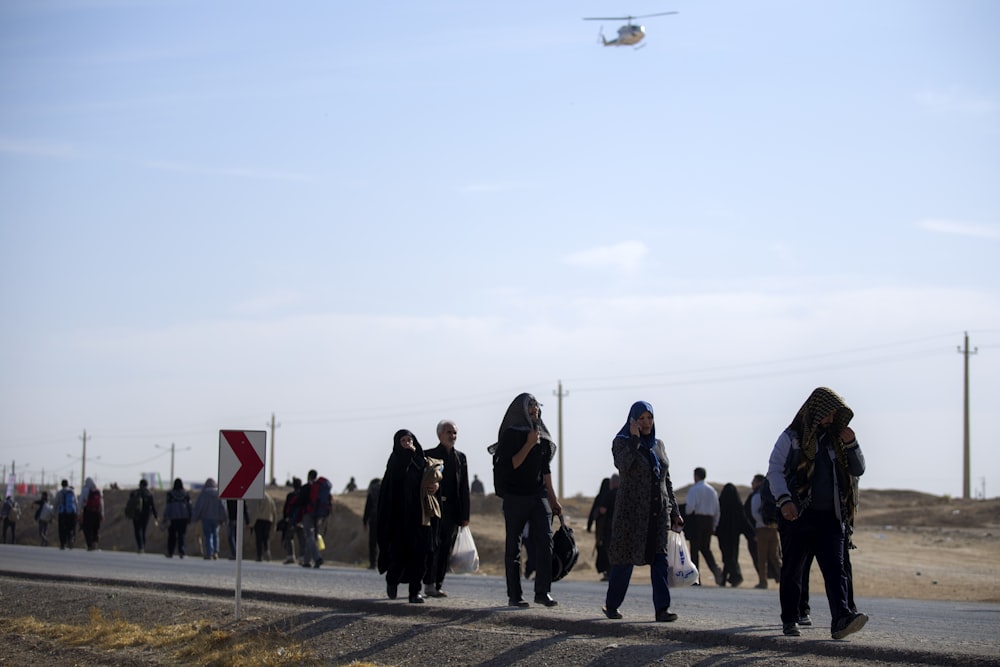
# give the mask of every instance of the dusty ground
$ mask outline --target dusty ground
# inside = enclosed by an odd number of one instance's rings
[[[413,625],[413,617],[392,612],[343,612],[258,603],[249,608],[249,617],[234,623],[229,599],[113,588],[0,579],[1,666],[52,663],[72,665],[304,665],[349,664],[361,658],[376,659],[380,665],[461,664],[504,665],[630,665],[662,663],[731,665],[792,664],[819,667],[843,663],[846,656],[809,655],[763,648],[709,647],[665,640],[654,628],[619,637],[595,636],[559,627],[499,626],[490,618]],[[1000,500],[961,501],[904,491],[863,491],[853,562],[857,596],[1000,602]],[[176,651],[151,647],[148,640],[105,647],[100,639],[114,633],[103,626],[91,637],[69,641],[64,627],[93,627],[92,609],[100,610],[104,618],[123,618],[145,627],[181,627],[205,618],[209,643],[246,647],[268,639],[269,645],[243,662],[180,656]],[[366,564],[365,539],[360,520],[364,493],[339,496],[331,533],[337,535],[326,555],[343,564]],[[485,573],[500,574],[503,531],[497,498],[476,498],[472,523]],[[564,503],[583,556],[569,579],[597,579],[593,566],[593,536],[584,530],[591,498],[572,498]],[[125,491],[108,493],[108,517],[101,548],[131,550],[131,529],[120,516]],[[852,655],[850,660],[861,665],[883,665],[876,656]],[[18,542],[30,544],[34,533],[23,519]],[[302,647],[312,651],[308,659],[282,660]],[[754,583],[745,549],[742,558],[748,586]],[[156,530],[149,551],[162,548],[162,534]],[[246,543],[245,554],[252,554],[253,544]],[[818,572],[814,590],[822,590]],[[29,624],[25,614],[37,617]]]

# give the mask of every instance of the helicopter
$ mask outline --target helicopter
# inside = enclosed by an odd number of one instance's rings
[[[631,23],[633,19],[645,18],[659,16],[678,14],[680,12],[674,11],[642,15],[619,17],[589,17],[582,19],[587,21],[600,20],[624,20],[628,23],[618,29],[618,36],[616,39],[608,40],[604,37],[603,30],[600,35],[603,46],[635,46],[637,49],[642,47],[636,46],[645,36],[645,30],[643,26]]]

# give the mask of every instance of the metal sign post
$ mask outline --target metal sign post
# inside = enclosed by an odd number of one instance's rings
[[[266,451],[266,431],[221,430],[219,444],[219,475],[220,499],[237,499],[235,620],[240,620],[241,591],[242,585],[241,573],[242,569],[244,500],[249,499],[263,499],[265,494],[264,465],[263,461]]]

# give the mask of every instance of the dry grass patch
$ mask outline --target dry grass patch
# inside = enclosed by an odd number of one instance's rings
[[[119,617],[107,618],[96,608],[91,608],[88,623],[81,626],[40,621],[32,617],[7,619],[3,625],[5,634],[23,634],[41,637],[69,646],[83,646],[112,650],[134,649],[151,651],[180,663],[202,667],[279,667],[324,664],[321,659],[282,632],[272,629],[241,632],[238,621],[233,628],[223,628],[204,620],[172,625],[146,627],[131,623]]]

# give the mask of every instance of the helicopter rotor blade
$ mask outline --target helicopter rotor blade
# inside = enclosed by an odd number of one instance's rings
[[[589,17],[581,19],[583,20],[593,21],[594,20],[628,20],[635,17]]]
[[[679,11],[671,11],[669,12],[655,13],[651,14],[641,15],[630,17],[631,18],[643,18],[659,16],[672,15],[679,14]]]

